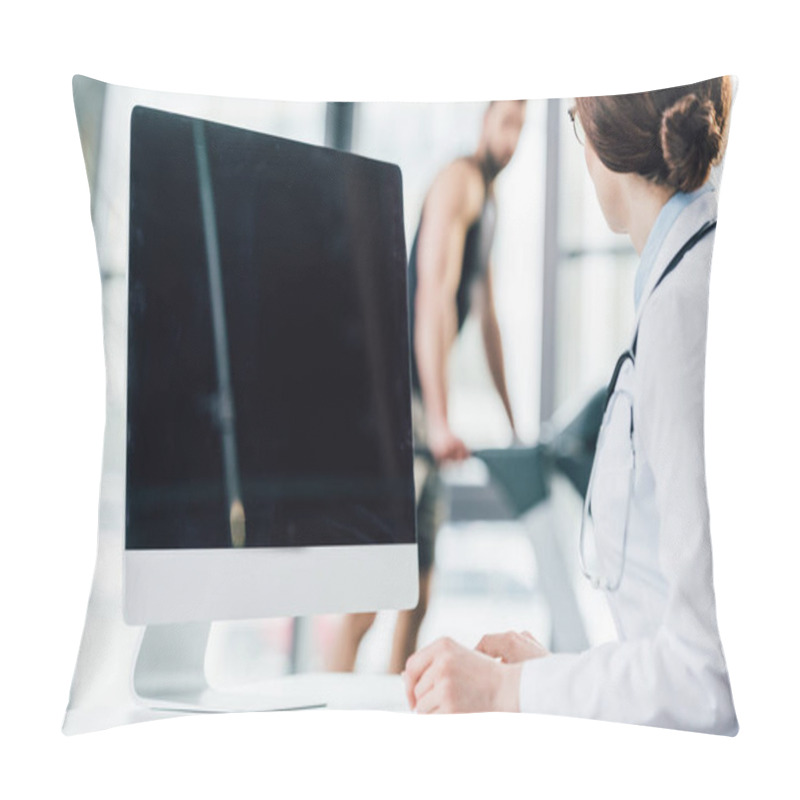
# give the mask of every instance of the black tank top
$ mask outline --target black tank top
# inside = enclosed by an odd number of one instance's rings
[[[479,216],[466,233],[460,279],[456,296],[457,318],[457,330],[460,332],[471,308],[473,285],[480,279],[485,277],[488,267],[489,257],[494,236],[496,219],[496,207],[494,199],[488,190],[488,185],[484,178],[484,202]],[[422,222],[421,216],[414,239],[409,259],[408,278],[408,294],[410,347],[412,388],[419,393],[421,389],[414,347],[415,303],[418,278],[417,273],[417,248],[419,233]]]

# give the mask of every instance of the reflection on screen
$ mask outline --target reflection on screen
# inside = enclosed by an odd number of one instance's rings
[[[409,383],[406,263],[399,170],[394,166],[344,153],[137,106],[132,115],[128,355],[126,543],[127,549],[210,548],[231,546],[231,497],[237,495],[245,511],[247,547],[309,546],[415,542]]]

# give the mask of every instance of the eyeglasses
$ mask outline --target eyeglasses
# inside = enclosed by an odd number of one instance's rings
[[[581,146],[584,146],[585,142],[585,134],[578,115],[576,105],[567,110],[570,118],[576,138]]]

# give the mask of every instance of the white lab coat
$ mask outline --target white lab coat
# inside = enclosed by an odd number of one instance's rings
[[[708,220],[717,218],[717,191],[703,193],[683,209],[668,232],[647,281],[639,308],[639,333],[635,366],[627,360],[616,387],[629,390],[633,399],[636,467],[628,530],[627,556],[619,590],[606,593],[619,638],[577,654],[556,654],[524,663],[520,688],[521,711],[559,714],[732,735],[739,731],[716,620],[705,474],[703,415],[709,273],[714,236],[712,231],[690,250],[654,293],[652,289],[676,251]],[[623,463],[630,458],[630,412],[611,413],[602,451],[598,450],[593,497],[598,562],[612,579],[619,560],[629,473]]]

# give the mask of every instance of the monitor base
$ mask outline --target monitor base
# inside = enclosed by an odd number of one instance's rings
[[[205,657],[211,624],[203,622],[153,625],[146,626],[139,647],[132,679],[133,694],[138,702],[154,710],[173,711],[185,713],[226,713],[231,712],[293,710],[326,707],[324,688],[307,681],[294,681],[284,677],[265,680],[238,690],[222,690],[212,687],[207,680],[205,669]]]

